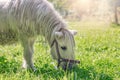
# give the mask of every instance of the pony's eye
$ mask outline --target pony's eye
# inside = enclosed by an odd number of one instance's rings
[[[65,50],[68,49],[64,46],[60,48],[63,50]]]

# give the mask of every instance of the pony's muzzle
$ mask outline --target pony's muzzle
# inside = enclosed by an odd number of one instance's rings
[[[74,63],[64,62],[63,66],[62,64],[62,69],[66,71],[66,70],[70,70],[74,68],[76,64]]]
[[[72,69],[73,63],[67,62],[69,61],[64,61],[64,59],[58,59],[58,64],[57,66],[59,69],[60,65],[64,71],[65,70]],[[66,58],[65,60],[67,60]]]
[[[70,70],[75,67],[78,62],[79,65],[80,61],[76,60],[63,59],[62,57],[62,59],[58,59],[58,66],[56,67],[62,66],[62,69],[65,70]]]

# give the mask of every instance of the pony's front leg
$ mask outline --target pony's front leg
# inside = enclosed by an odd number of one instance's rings
[[[24,49],[24,55],[23,53],[24,58],[23,63],[23,68],[30,68],[34,70],[35,71],[36,70],[33,63],[32,59],[34,51],[33,48],[34,43],[34,39],[30,38],[32,39],[28,38],[30,39],[23,39],[22,41],[22,45]]]

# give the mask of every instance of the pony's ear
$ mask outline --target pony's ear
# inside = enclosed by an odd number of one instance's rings
[[[55,32],[55,37],[58,38],[62,38],[63,37],[63,33],[61,32]]]
[[[74,35],[78,34],[77,33],[77,31],[75,30],[68,30]]]

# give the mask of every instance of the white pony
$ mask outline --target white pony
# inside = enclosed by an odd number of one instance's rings
[[[61,66],[62,66],[63,69],[70,68],[72,67],[74,63],[78,63],[80,62],[73,59],[75,59],[74,48],[75,44],[73,35],[77,34],[76,33],[76,31],[71,31],[66,28],[67,25],[55,10],[53,6],[46,0],[0,0],[0,44],[8,43],[9,42],[20,39],[21,42],[24,49],[24,53],[23,68],[30,68],[34,70],[35,70],[35,68],[33,64],[32,57],[34,52],[33,47],[33,45],[37,36],[37,35],[41,35],[45,37],[45,38],[49,44],[51,49],[51,54],[53,58],[54,59],[58,61],[58,67]]]

